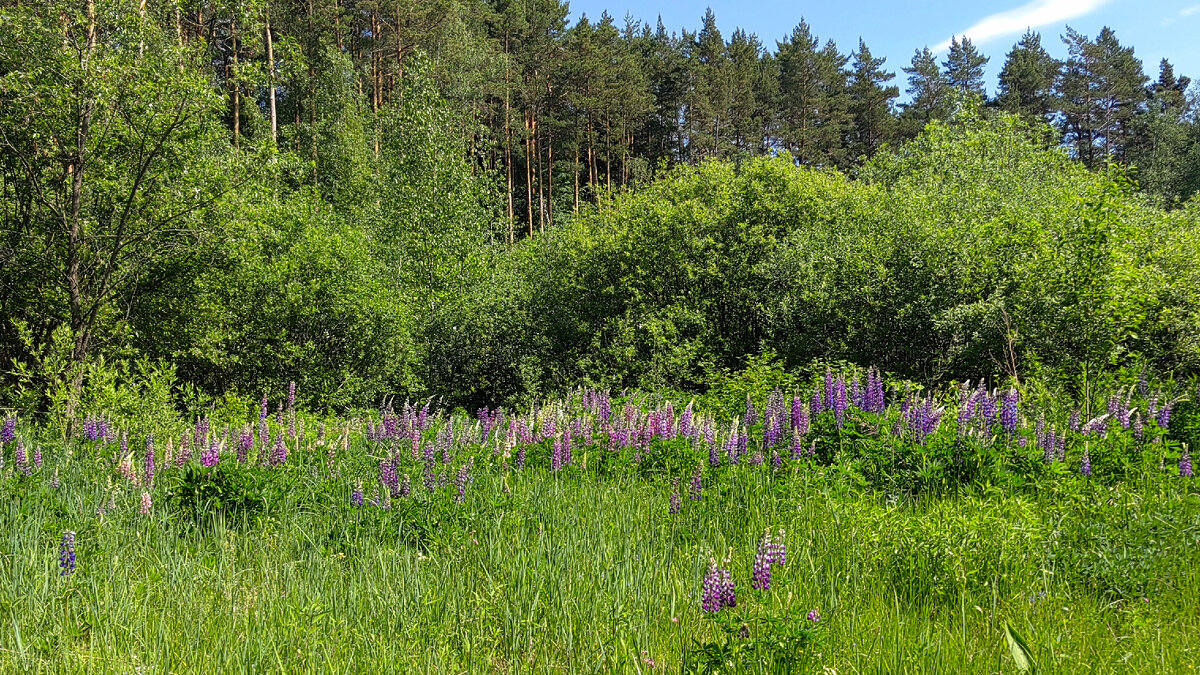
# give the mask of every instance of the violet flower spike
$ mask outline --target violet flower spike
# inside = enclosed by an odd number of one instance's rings
[[[63,532],[60,548],[60,576],[68,576],[74,573],[76,569],[75,532],[70,530]]]

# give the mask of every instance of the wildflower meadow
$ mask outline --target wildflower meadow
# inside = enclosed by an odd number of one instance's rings
[[[324,416],[297,409],[295,387],[253,407],[160,426],[94,414],[64,433],[12,416],[3,422],[0,671],[9,672],[787,672],[1187,672],[1200,662],[1200,493],[1190,454],[1200,425],[1194,385],[1135,381],[1081,402],[1044,397],[1034,390],[966,382],[935,391],[895,380],[873,369],[827,372],[771,390],[677,401],[659,393],[582,389],[520,409],[445,410],[437,401],[393,402],[355,416]]]

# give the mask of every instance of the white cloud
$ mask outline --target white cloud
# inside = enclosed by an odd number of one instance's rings
[[[1089,14],[1108,2],[1108,0],[1035,0],[1019,7],[990,15],[958,34],[970,38],[976,45],[993,39],[1020,33],[1028,29],[1060,22]],[[949,39],[933,47],[935,52],[944,52],[950,47]],[[1187,9],[1200,12],[1200,5]]]
[[[1200,12],[1200,4],[1196,4],[1182,9],[1179,12],[1179,16],[1183,18],[1187,18]]]

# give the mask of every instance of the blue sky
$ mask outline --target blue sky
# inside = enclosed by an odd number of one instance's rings
[[[669,31],[698,30],[706,7],[712,7],[723,36],[727,38],[736,26],[756,34],[771,49],[804,17],[822,41],[832,38],[844,53],[854,50],[861,36],[875,55],[887,57],[886,69],[897,73],[896,83],[905,88],[902,67],[909,64],[916,47],[940,48],[954,35],[968,34],[990,61],[988,65],[988,93],[994,95],[997,76],[1008,51],[1029,25],[1042,34],[1043,44],[1054,55],[1061,58],[1067,53],[1059,37],[1068,25],[1093,38],[1104,25],[1112,27],[1123,44],[1133,46],[1149,77],[1157,78],[1159,59],[1167,57],[1177,72],[1200,80],[1200,0],[1036,0],[1025,2],[931,0],[916,5],[881,1],[791,2],[784,0],[570,0],[572,23],[585,13],[596,20],[606,9],[622,27],[626,13],[654,25],[660,15]]]

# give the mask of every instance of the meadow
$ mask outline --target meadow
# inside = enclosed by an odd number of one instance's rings
[[[670,401],[660,394],[582,390],[520,410],[445,411],[436,402],[396,403],[351,418],[324,417],[296,410],[293,395],[234,419],[198,418],[184,427],[91,416],[65,434],[11,417],[4,423],[0,523],[0,671],[29,672],[1190,672],[1200,663],[1200,501],[1189,449],[1197,427],[1194,387],[1172,383],[1166,392],[1131,383],[1075,407],[980,384],[924,392],[886,380],[873,370],[826,377],[745,399]]]

